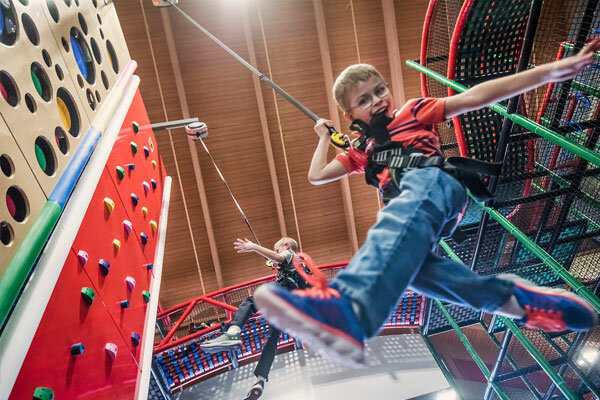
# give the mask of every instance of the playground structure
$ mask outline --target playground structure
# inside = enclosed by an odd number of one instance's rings
[[[0,115],[0,160],[2,172],[0,187],[6,201],[0,208],[0,382],[0,398],[21,399],[79,398],[82,394],[95,398],[114,396],[145,398],[150,374],[151,348],[158,297],[170,187],[141,96],[138,90],[139,78],[133,75],[137,66],[130,58],[113,4],[100,1],[8,1],[0,2]]]

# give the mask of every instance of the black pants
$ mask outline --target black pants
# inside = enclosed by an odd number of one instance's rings
[[[268,335],[263,347],[260,359],[254,373],[256,377],[261,376],[268,380],[268,375],[275,357],[277,346],[281,331],[270,325]],[[230,325],[235,325],[243,329],[243,327],[250,317],[257,312],[257,310],[252,296],[250,296],[241,303],[238,309],[235,313]]]

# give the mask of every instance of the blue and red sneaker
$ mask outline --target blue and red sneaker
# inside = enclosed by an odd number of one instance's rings
[[[520,322],[525,327],[531,329],[538,329],[548,332],[561,332],[566,330],[581,331],[586,331],[594,327],[598,323],[597,314],[590,304],[573,293],[561,288],[554,288],[538,286],[527,280],[512,274],[500,274],[497,278],[514,281],[514,294],[520,306],[525,309],[526,315]]]
[[[334,288],[328,287],[325,276],[319,269],[315,268],[310,257],[302,253],[297,253],[294,257],[294,265],[298,271],[313,287],[302,290],[287,290],[275,284],[269,284],[259,287],[254,294],[255,303],[266,319],[279,328],[306,343],[313,349],[331,360],[341,364],[357,367],[362,367],[366,365],[364,346],[365,333],[355,314],[350,300]],[[312,271],[312,275],[306,274],[302,266],[307,267]]]

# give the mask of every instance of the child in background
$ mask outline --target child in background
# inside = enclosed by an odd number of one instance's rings
[[[595,38],[576,55],[513,75],[481,83],[460,94],[445,98],[424,98],[408,100],[398,111],[387,83],[375,68],[366,64],[349,65],[337,78],[333,90],[336,101],[346,117],[363,130],[361,145],[327,163],[330,121],[319,120],[315,126],[319,142],[312,159],[308,176],[310,182],[317,185],[337,180],[354,173],[365,173],[369,183],[378,187],[389,202],[378,214],[376,224],[369,230],[366,241],[352,259],[348,267],[336,276],[328,287],[324,283],[305,290],[284,290],[274,285],[264,285],[255,292],[256,304],[267,320],[297,337],[327,357],[342,364],[360,366],[365,364],[364,339],[375,336],[406,287],[426,296],[513,318],[528,328],[549,331],[577,330],[587,331],[597,324],[597,317],[593,308],[578,296],[563,289],[540,287],[516,276],[479,276],[463,264],[437,255],[434,250],[440,238],[449,236],[456,227],[459,216],[466,207],[469,170],[453,168],[443,159],[439,139],[432,126],[460,114],[513,97],[549,82],[571,79],[593,62],[595,52],[600,50],[600,38]]]
[[[308,288],[307,282],[298,274],[292,263],[292,259],[298,248],[297,242],[293,238],[283,237],[275,244],[273,250],[260,246],[247,239],[237,239],[233,244],[238,253],[255,252],[277,264],[276,284],[285,290]],[[243,327],[250,317],[258,311],[251,295],[240,304],[226,332],[214,339],[204,342],[199,346],[207,353],[211,353],[232,350],[241,346],[240,334]],[[260,359],[254,373],[257,378],[244,400],[256,400],[261,396],[264,389],[264,382],[268,379],[268,375],[274,359],[281,331],[271,326],[263,347]]]

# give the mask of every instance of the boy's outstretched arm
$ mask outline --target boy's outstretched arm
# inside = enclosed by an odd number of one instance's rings
[[[479,84],[460,94],[446,98],[445,106],[445,118],[450,118],[457,115],[482,108],[490,104],[510,98],[533,89],[547,83],[570,79],[574,77],[586,67],[593,63],[595,52],[600,50],[600,37],[592,40],[576,55],[557,61],[545,64],[535,68],[512,75],[492,80]]]
[[[334,126],[331,121],[321,119],[317,121],[314,129],[319,138],[319,142],[312,159],[309,170],[308,177],[309,182],[314,185],[318,185],[337,180],[349,174],[342,163],[336,160],[327,163],[327,155],[330,141],[329,132],[326,126]]]
[[[285,257],[282,255],[274,251],[254,243],[246,238],[242,239],[238,238],[234,243],[234,248],[239,253],[251,252],[255,252],[277,263],[285,262]]]

